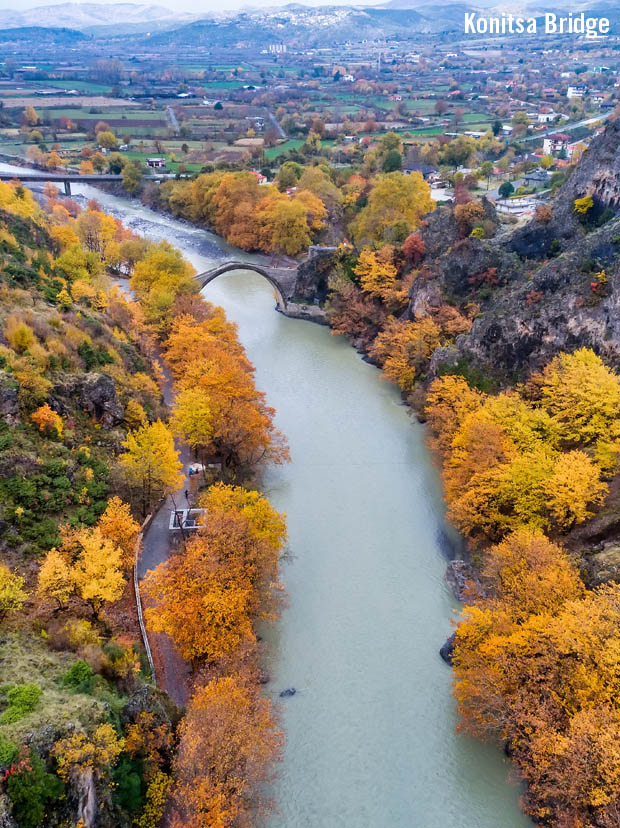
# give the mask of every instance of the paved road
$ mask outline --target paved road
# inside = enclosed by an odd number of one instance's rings
[[[287,134],[277,120],[272,112],[268,110],[268,116],[271,121],[273,126],[278,133],[279,137],[284,139],[288,138]]]
[[[177,446],[184,469],[184,481],[179,490],[166,498],[150,525],[143,538],[143,549],[138,565],[138,577],[141,582],[149,569],[153,569],[168,559],[174,550],[171,544],[171,534],[168,529],[171,510],[188,505],[183,492],[189,488],[188,468],[193,459],[188,446],[177,442]],[[191,674],[190,666],[180,655],[169,637],[165,634],[149,633],[149,638],[154,654],[158,682],[178,706],[185,706],[189,697]],[[165,377],[163,396],[168,406],[174,402],[174,394],[171,376],[161,361]]]
[[[178,134],[180,127],[178,120],[171,106],[168,106],[167,109],[168,115],[172,126],[176,133]]]
[[[556,128],[520,139],[517,139],[517,143],[539,140],[554,134],[571,131],[580,127],[587,126],[599,122],[604,122],[613,114],[614,109],[604,114],[591,117],[577,122],[566,124],[559,124]]]

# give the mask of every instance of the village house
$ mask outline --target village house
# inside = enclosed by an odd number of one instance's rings
[[[548,182],[549,176],[547,171],[541,168],[525,173],[524,182],[526,187],[538,188],[546,186]]]
[[[554,134],[544,139],[543,144],[543,155],[552,155],[564,152],[567,152],[569,139],[569,136],[562,134]]]

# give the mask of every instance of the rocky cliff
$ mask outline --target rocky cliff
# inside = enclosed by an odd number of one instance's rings
[[[620,121],[614,121],[596,139],[550,203],[551,213],[533,218],[525,227],[508,230],[489,240],[468,238],[453,242],[446,227],[444,247],[434,242],[438,232],[435,226],[426,251],[436,256],[426,265],[431,278],[418,279],[412,288],[409,312],[413,319],[425,314],[430,300],[461,304],[470,298],[482,306],[469,334],[461,335],[445,360],[470,360],[504,383],[517,380],[539,368],[559,351],[570,351],[582,346],[591,347],[610,364],[620,367],[620,219],[616,216],[620,203]],[[592,205],[584,216],[575,210],[575,200],[591,195]],[[428,223],[430,228],[438,224],[440,211],[434,211],[438,215]],[[420,234],[429,237],[429,228]]]

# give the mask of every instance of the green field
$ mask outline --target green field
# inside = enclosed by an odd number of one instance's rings
[[[110,85],[93,82],[67,79],[68,80],[46,80],[42,82],[43,85],[62,89],[75,89],[84,92],[99,94],[105,94],[110,92],[112,88]]]
[[[306,141],[299,139],[290,139],[275,147],[270,148],[264,151],[264,157],[268,159],[272,159],[293,149],[299,149]]]
[[[74,108],[52,109],[48,110],[49,114],[52,119],[59,119],[64,116],[73,120],[104,120],[108,119],[123,120],[146,120],[166,122],[166,117],[163,111],[159,110],[128,110],[116,108],[108,108],[96,107],[102,111],[96,112],[90,112],[89,109],[81,108]]]
[[[248,81],[227,80],[222,81],[205,81],[200,84],[206,88],[229,89],[237,89],[243,87]]]

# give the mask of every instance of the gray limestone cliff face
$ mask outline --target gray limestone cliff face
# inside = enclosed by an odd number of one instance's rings
[[[327,296],[329,275],[332,270],[337,249],[333,247],[319,247],[315,246],[310,248],[308,259],[300,263],[297,270],[297,279],[292,298],[294,302],[299,303],[311,304],[315,302],[322,304]]]
[[[457,338],[457,347],[461,354],[484,366],[490,373],[514,380],[521,379],[532,370],[538,370],[560,351],[571,351],[583,346],[591,348],[613,367],[620,367],[620,244],[612,242],[620,233],[620,220],[584,238],[579,245],[541,267],[532,277],[511,285],[494,295],[492,306],[475,321],[470,333]],[[597,287],[597,273],[605,270],[606,286]]]
[[[531,220],[523,228],[507,229],[489,241],[469,238],[441,247],[441,225],[446,223],[438,209],[430,224],[435,226],[429,240],[434,243],[436,254],[428,266],[428,279],[417,279],[410,293],[410,318],[425,316],[442,300],[461,304],[470,296],[481,299],[481,310],[470,332],[457,337],[456,348],[445,354],[447,361],[461,357],[478,365],[504,383],[517,381],[543,366],[560,351],[572,351],[580,347],[590,347],[610,365],[620,368],[620,147],[620,122],[612,122],[597,138],[551,202],[552,221]],[[575,199],[591,194],[594,204],[586,226],[574,210]],[[442,366],[439,357],[432,362],[436,371]],[[605,222],[596,229],[597,219],[602,216]],[[449,238],[446,224],[445,240]]]
[[[4,371],[0,371],[0,418],[9,425],[13,426],[17,424],[19,419],[18,392],[18,385],[14,378]]]
[[[77,399],[81,408],[107,428],[111,428],[120,424],[124,416],[124,411],[117,397],[114,380],[107,374],[95,372],[90,372],[80,377],[68,377],[63,381],[54,386],[50,395],[50,403],[53,409],[62,415],[69,409],[68,399]]]

